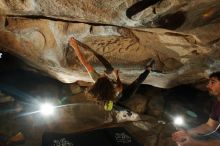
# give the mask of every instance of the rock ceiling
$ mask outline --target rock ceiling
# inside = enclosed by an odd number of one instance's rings
[[[91,0],[0,0],[0,52],[7,52],[20,58],[33,67],[65,83],[71,83],[78,80],[91,81],[85,70],[78,60],[73,51],[68,46],[68,40],[72,35],[81,42],[82,50],[86,57],[95,67],[100,74],[104,71],[104,67],[95,57],[94,52],[99,54],[108,60],[114,67],[119,69],[122,81],[126,83],[130,82],[136,78],[143,70],[149,58],[154,58],[156,61],[155,69],[158,71],[153,71],[146,80],[144,84],[149,84],[157,87],[168,88],[181,84],[192,83],[196,83],[205,80],[210,72],[219,70],[220,66],[220,0],[201,0],[197,1],[191,0]]]

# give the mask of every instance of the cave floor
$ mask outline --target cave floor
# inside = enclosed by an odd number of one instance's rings
[[[73,104],[59,108],[57,108],[55,113],[53,116],[47,117],[42,116],[40,113],[34,113],[33,109],[21,102],[14,101],[1,106],[0,125],[1,123],[0,129],[1,135],[9,138],[10,137],[15,135],[20,132],[24,135],[25,142],[18,144],[24,146],[40,146],[42,142],[42,136],[44,132],[69,133],[75,133],[90,130],[108,127],[122,127],[126,129],[141,145],[146,145],[146,146],[155,144],[160,145],[158,141],[158,135],[161,136],[160,132],[165,129],[164,125],[157,124],[157,125],[147,127],[143,128],[145,126],[140,126],[141,124],[144,125],[144,121],[129,122],[129,121],[118,123],[109,120],[109,114],[97,105],[84,102]],[[170,140],[169,136],[166,135],[167,138],[166,143],[170,143],[167,145],[171,145],[173,144]],[[82,97],[78,97],[78,101],[82,101]],[[76,95],[74,98],[76,102],[77,100]],[[156,131],[151,132],[153,128]]]

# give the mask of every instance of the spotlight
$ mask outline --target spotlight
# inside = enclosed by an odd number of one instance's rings
[[[174,118],[174,125],[179,126],[183,126],[185,122],[184,121],[183,117],[179,116],[178,116]]]
[[[55,108],[52,104],[48,103],[45,103],[41,105],[40,108],[40,113],[45,116],[48,116],[53,114],[54,112],[54,108]]]
[[[183,129],[184,131],[184,127],[183,127],[185,124],[183,117],[179,116],[178,116],[174,118],[174,126],[176,129],[177,130],[182,130]],[[185,138],[181,140],[183,141],[182,142],[186,140]],[[180,146],[180,144],[176,144],[179,146]]]

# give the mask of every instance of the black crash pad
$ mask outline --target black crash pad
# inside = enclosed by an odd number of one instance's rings
[[[54,133],[50,132],[46,132],[43,134],[42,141],[42,146],[141,146],[124,128],[120,127],[115,127],[113,128],[108,128],[93,130],[85,132],[76,133],[68,134]]]

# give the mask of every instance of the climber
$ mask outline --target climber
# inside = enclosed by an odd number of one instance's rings
[[[129,85],[126,87],[123,86],[121,82],[118,74],[118,70],[114,70],[111,72],[115,79],[113,80],[108,77],[109,76],[105,74],[103,75],[99,75],[95,70],[92,65],[87,62],[80,50],[76,39],[72,37],[68,40],[70,45],[74,50],[78,58],[83,65],[86,69],[93,81],[95,83],[86,90],[86,95],[89,99],[97,102],[101,104],[104,103],[104,109],[108,111],[111,111],[113,107],[113,103],[124,101],[130,97],[135,93],[137,89],[140,85],[146,78],[150,72],[154,61],[153,59],[150,59],[149,64],[146,68],[144,72],[134,81]]]
[[[219,72],[215,72],[209,75],[209,82],[207,86],[207,88],[210,94],[217,97],[217,101],[214,106],[213,105],[212,111],[208,120],[206,123],[199,126],[195,128],[188,130],[181,130],[176,132],[172,134],[172,139],[180,146],[219,146],[220,144],[220,134],[218,130],[220,125],[220,70]]]

